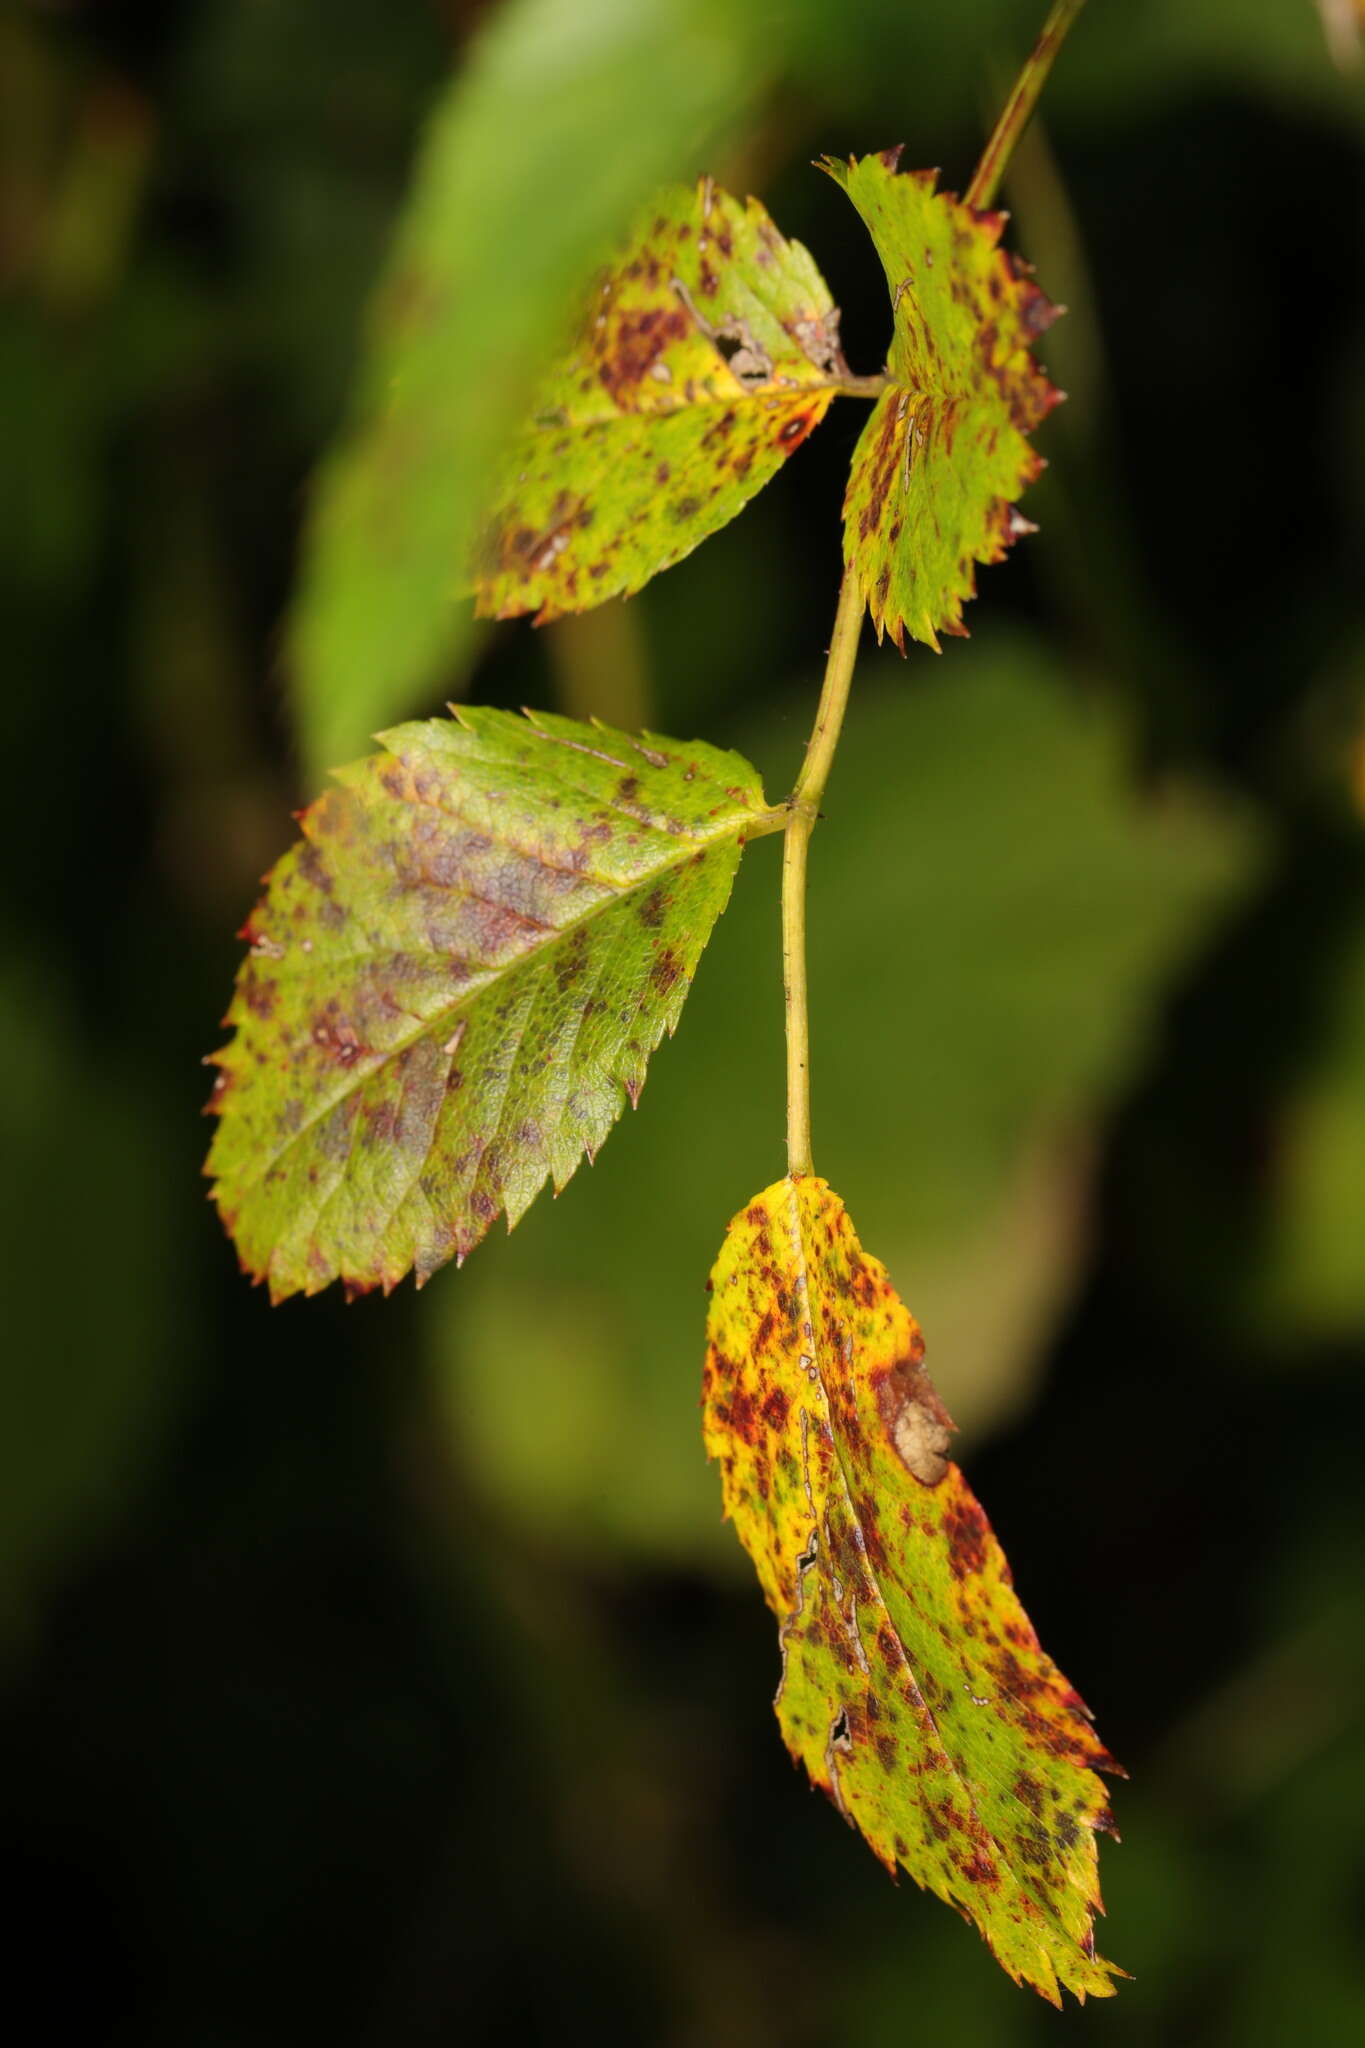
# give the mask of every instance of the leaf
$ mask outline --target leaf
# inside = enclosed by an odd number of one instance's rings
[[[700,953],[728,896],[746,832],[772,828],[755,771],[733,753],[556,718],[459,707],[453,719],[406,725],[383,736],[384,752],[352,766],[303,817],[303,839],[279,862],[243,934],[252,941],[227,1018],[237,1035],[214,1059],[220,1070],[210,1105],[221,1119],[208,1164],[216,1199],[246,1267],[279,1298],[342,1278],[350,1291],[392,1286],[414,1266],[420,1284],[452,1254],[461,1260],[503,1210],[513,1225],[549,1176],[558,1191],[607,1135],[627,1095],[637,1100],[650,1052],[676,1022]]]
[[[819,423],[847,371],[839,348],[838,315],[824,281],[803,246],[785,241],[756,199],[742,205],[704,178],[697,188],[669,188],[643,211],[617,259],[596,278],[583,303],[576,340],[539,386],[528,427],[509,454],[474,561],[478,611],[502,617],[536,610],[539,622],[636,590],[736,515]]]
[[[879,1263],[862,1252],[843,1205],[822,1180],[804,1176],[771,1186],[734,1219],[714,1270],[704,1391],[705,1446],[722,1464],[724,1499],[779,1623],[783,1665],[775,1708],[789,1749],[891,1871],[899,1865],[974,1922],[1009,1975],[1060,2004],[1059,1984],[1083,1997],[1112,1995],[1115,1967],[1095,1958],[1091,1918],[1099,1903],[1094,1830],[1113,1826],[1096,1768],[1117,1769],[1093,1732],[1085,1706],[1045,1654],[1013,1592],[1009,1569],[980,1507],[947,1452],[952,1424],[924,1370],[922,1336]]]
[[[1061,398],[1031,357],[1031,345],[1057,315],[1020,262],[998,246],[1005,215],[975,211],[950,193],[934,193],[934,172],[897,173],[898,149],[844,163],[827,158],[823,166],[842,185],[872,234],[891,289],[895,325],[888,366],[892,386],[880,397],[855,449],[844,505],[846,562],[853,566],[879,636],[888,631],[903,652],[905,632],[938,650],[940,632],[963,634],[962,603],[975,595],[975,564],[1000,560],[1014,536],[1030,528],[1013,510],[1014,502],[1044,466],[1026,438]]]
[[[656,0],[646,9],[624,0],[512,0],[495,11],[434,109],[378,296],[346,430],[318,473],[287,632],[287,658],[304,755],[315,776],[364,747],[376,727],[419,707],[470,644],[472,617],[456,586],[504,446],[517,429],[563,313],[587,272],[632,217],[642,194],[701,165],[767,85],[783,41],[745,0]]]

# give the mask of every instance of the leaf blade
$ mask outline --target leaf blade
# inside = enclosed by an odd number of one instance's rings
[[[823,279],[803,246],[783,239],[758,201],[741,204],[705,178],[694,188],[668,188],[642,210],[618,255],[591,284],[572,343],[544,376],[529,410],[530,422],[506,457],[474,555],[477,612],[502,618],[534,611],[539,623],[637,590],[738,514],[823,418],[846,371],[838,341],[838,314]]]
[[[706,1450],[721,1463],[725,1502],[779,1622],[784,1665],[776,1706],[786,1744],[891,1870],[899,1866],[973,1920],[1008,1973],[1058,2003],[1061,1984],[1083,1997],[1111,1995],[1114,1967],[1095,1958],[1091,1924],[1099,1899],[1093,1831],[1112,1824],[1096,1769],[1115,1769],[1077,1695],[1044,1653],[1013,1592],[1007,1564],[980,1508],[947,1452],[952,1425],[922,1367],[923,1339],[879,1263],[863,1253],[842,1204],[821,1180],[809,1177],[775,1183],[733,1220],[713,1274],[703,1406]]]
[[[562,718],[463,708],[454,719],[405,726],[385,736],[385,752],[352,765],[303,817],[303,838],[282,858],[243,933],[252,941],[226,1020],[236,1035],[220,1053],[212,1101],[220,1122],[208,1163],[217,1203],[247,1268],[279,1298],[342,1280],[352,1291],[391,1286],[413,1268],[420,1284],[451,1255],[463,1259],[501,1212],[514,1224],[548,1177],[558,1190],[605,1139],[626,1097],[637,1099],[650,1053],[675,1025],[699,956],[728,896],[746,831],[765,815],[761,787],[749,764],[709,746],[621,734]]]
[[[1031,346],[1057,315],[1022,264],[999,246],[1005,215],[972,210],[950,192],[935,192],[935,173],[897,171],[898,149],[846,162],[826,158],[822,167],[842,186],[872,234],[892,294],[894,329],[888,364],[893,386],[879,400],[855,448],[844,505],[845,561],[854,568],[879,636],[888,632],[903,652],[905,633],[938,650],[940,633],[962,634],[962,604],[975,595],[975,565],[1001,560],[1013,539],[1028,528],[1012,507],[1044,465],[1027,437],[1061,398],[1032,357]]]

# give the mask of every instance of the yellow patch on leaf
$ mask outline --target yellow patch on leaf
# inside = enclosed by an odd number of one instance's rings
[[[1116,1770],[1078,1696],[1043,1650],[1013,1590],[1008,1565],[980,1507],[948,1451],[952,1424],[923,1368],[924,1339],[879,1262],[864,1254],[842,1203],[819,1178],[779,1181],[734,1218],[714,1270],[704,1393],[704,1442],[722,1468],[724,1499],[778,1621],[783,1670],[775,1707],[789,1749],[890,1869],[903,1868],[974,1922],[1009,1975],[1060,2004],[1059,1985],[1083,1997],[1112,1995],[1117,1968],[1094,1955],[1092,1916],[1100,1908],[1095,1831],[1113,1825],[1096,1769]]]

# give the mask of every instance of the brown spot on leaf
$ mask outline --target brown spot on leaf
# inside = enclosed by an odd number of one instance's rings
[[[1026,1773],[1022,1773],[1016,1778],[1013,1788],[1015,1794],[1030,1810],[1036,1816],[1040,1816],[1044,1805],[1044,1789],[1038,1781]]]
[[[937,1486],[948,1469],[947,1455],[954,1426],[918,1357],[909,1354],[887,1370],[877,1386],[878,1405],[889,1439],[904,1466],[924,1485]]]
[[[978,1848],[970,1856],[959,1860],[957,1866],[968,1885],[984,1887],[991,1890],[999,1889],[1000,1875],[995,1864],[984,1851]]]
[[[672,948],[666,947],[658,955],[651,966],[650,979],[659,994],[665,994],[673,987],[683,972],[682,962]]]
[[[985,1562],[990,1534],[989,1524],[975,1497],[964,1489],[960,1494],[948,1503],[944,1518],[944,1531],[949,1544],[949,1565],[956,1579],[980,1572]]]
[[[774,1432],[781,1431],[787,1423],[791,1405],[790,1397],[781,1387],[774,1386],[769,1389],[764,1398],[762,1406],[763,1419]]]
[[[313,1042],[329,1058],[344,1067],[352,1065],[366,1050],[349,1021],[324,1013],[315,1018],[311,1034]],[[335,1010],[334,1003],[328,1009]]]
[[[668,346],[688,334],[690,322],[682,306],[648,306],[636,312],[622,312],[608,331],[608,351],[598,362],[599,381],[618,404],[628,405],[635,387],[639,386]]]

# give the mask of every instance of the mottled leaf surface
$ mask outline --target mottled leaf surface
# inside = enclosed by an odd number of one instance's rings
[[[278,1298],[343,1280],[351,1290],[392,1286],[412,1268],[420,1282],[450,1256],[464,1257],[501,1211],[514,1223],[549,1177],[558,1190],[603,1141],[627,1097],[638,1098],[650,1052],[675,1025],[699,956],[729,894],[745,833],[765,812],[756,772],[736,754],[547,716],[459,708],[452,719],[409,724],[383,736],[383,752],[352,766],[303,816],[303,837],[277,865],[243,935],[252,941],[226,1021],[236,1033],[221,1053],[211,1106],[221,1118],[209,1162],[218,1204],[246,1267]]]
[[[758,201],[739,202],[706,181],[664,191],[641,215],[618,260],[597,276],[586,298],[575,339],[539,387],[528,426],[511,451],[474,558],[477,607],[501,617],[535,610],[540,621],[636,590],[736,515],[823,417],[846,369],[839,349],[838,316],[823,280],[802,245],[784,240]]]
[[[855,449],[844,505],[845,559],[853,566],[879,635],[887,631],[902,649],[905,633],[937,649],[939,633],[962,633],[962,603],[975,594],[975,564],[1000,560],[1016,533],[1027,529],[1014,510],[1015,501],[1043,466],[1027,437],[1060,398],[1032,357],[1031,346],[1056,313],[1020,263],[998,245],[1005,215],[971,209],[950,193],[934,191],[935,172],[897,172],[898,150],[844,162],[827,160],[825,166],[845,190],[867,225],[882,260],[893,302],[894,330],[888,364],[891,386],[879,399]]]
[[[984,1514],[947,1451],[953,1426],[923,1368],[924,1340],[879,1263],[862,1251],[843,1205],[822,1180],[806,1176],[771,1186],[734,1219],[714,1270],[704,1391],[705,1445],[722,1466],[724,1500],[780,1624],[782,1674],[775,1707],[789,1749],[891,1870],[901,1867],[973,1920],[1008,1973],[1058,2003],[1061,1985],[1082,1996],[1111,1994],[1113,1968],[1094,1955],[1092,1917],[1099,1904],[1095,1829],[1112,1824],[1096,1768],[1114,1768],[1078,1696],[1043,1651],[1013,1591],[1008,1567]]]

